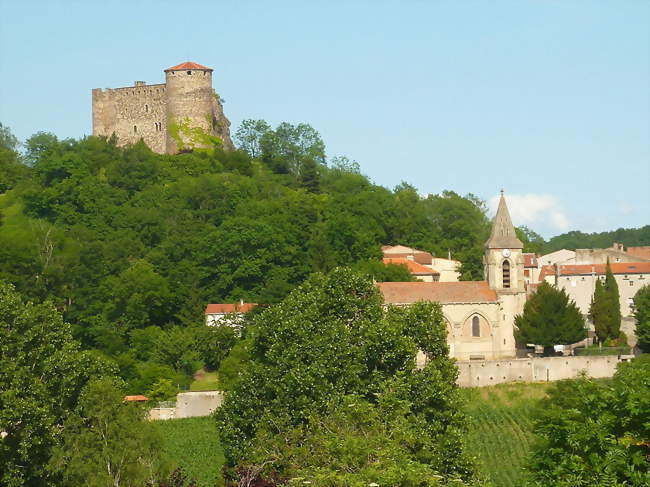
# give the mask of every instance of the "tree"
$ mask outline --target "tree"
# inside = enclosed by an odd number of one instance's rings
[[[14,187],[17,182],[25,178],[28,174],[28,168],[22,162],[18,150],[18,141],[7,127],[0,123],[0,194]]]
[[[70,411],[76,407],[80,394],[90,377],[110,376],[116,374],[116,368],[90,352],[81,351],[78,343],[73,340],[69,325],[63,321],[61,315],[50,303],[40,304],[25,303],[12,287],[0,282],[0,431],[7,434],[0,442],[0,484],[13,487],[51,485],[55,479],[46,467],[50,459],[52,450],[59,441],[59,432]]]
[[[646,353],[650,353],[650,285],[646,285],[638,291],[634,297],[634,315],[636,322],[636,334],[639,348]]]
[[[530,459],[531,486],[540,487],[641,486],[650,484],[650,464],[647,459],[650,454],[650,425],[648,421],[650,414],[650,357],[642,356],[629,363],[620,363],[612,382],[599,382],[585,377],[575,380],[560,381],[551,388],[538,411],[534,429],[538,437]]]
[[[61,445],[55,449],[50,465],[51,470],[59,474],[62,479],[61,485],[75,487],[81,485],[87,485],[111,487],[145,485],[151,485],[164,476],[166,469],[159,453],[161,440],[154,426],[145,419],[146,410],[140,405],[123,401],[124,393],[114,379],[106,379],[90,382],[85,388],[75,411],[65,423],[61,434],[62,438]]]
[[[552,354],[554,345],[574,343],[586,338],[586,330],[584,318],[575,304],[569,297],[563,289],[559,289],[545,282],[539,286],[537,290],[525,303],[523,313],[515,317],[515,325],[517,329],[515,335],[519,344],[526,344],[530,343],[543,346],[546,354]]]
[[[599,342],[602,343],[608,339],[618,339],[620,334],[621,317],[620,306],[620,299],[617,284],[608,260],[606,268],[606,276],[604,284],[599,279],[596,283],[594,294],[590,307],[589,315],[594,325]]]
[[[270,130],[264,133],[260,139],[261,158],[274,172],[282,174],[290,173],[298,176],[303,160],[310,160],[318,164],[325,164],[325,146],[318,132],[306,123],[295,125],[284,122],[277,126],[275,130]]]
[[[457,370],[449,357],[441,308],[438,304],[420,303],[408,308],[383,310],[381,295],[371,280],[339,267],[328,275],[315,274],[281,303],[262,312],[251,326],[249,338],[233,349],[246,358],[217,414],[217,422],[232,478],[240,479],[246,475],[262,479],[287,478],[303,468],[306,472],[319,465],[322,472],[333,475],[341,465],[341,451],[330,450],[325,457],[300,451],[303,441],[309,441],[310,429],[324,435],[322,442],[352,444],[368,436],[363,427],[337,408],[348,396],[359,396],[359,414],[386,419],[384,426],[373,422],[369,427],[380,431],[419,431],[406,448],[398,441],[386,445],[388,471],[401,464],[403,478],[415,477],[419,473],[437,471],[442,477],[472,478],[471,467],[464,456],[461,439],[466,424],[458,404]],[[356,476],[345,477],[342,486],[353,479],[373,482],[376,476],[360,466]],[[424,370],[415,370],[414,358],[418,349],[424,350],[430,360]],[[340,418],[328,434],[320,425],[331,425],[327,418],[331,414]],[[272,445],[279,449],[277,456],[270,457],[263,452]],[[303,456],[304,462],[298,465],[284,460]],[[289,437],[296,440],[285,447],[280,445]],[[394,458],[399,443],[403,456]],[[387,411],[398,409],[392,420]],[[389,485],[390,476],[380,478]],[[221,368],[231,363],[227,358]],[[383,397],[386,405],[377,404]]]
[[[260,156],[261,152],[260,142],[264,135],[271,130],[270,125],[263,120],[257,120],[247,119],[242,121],[235,134],[235,138],[238,148],[246,152],[254,159]]]

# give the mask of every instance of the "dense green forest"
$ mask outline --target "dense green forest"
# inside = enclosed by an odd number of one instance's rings
[[[553,237],[544,244],[544,248],[545,252],[552,252],[562,249],[569,249],[574,250],[578,248],[606,248],[611,247],[613,243],[621,243],[626,246],[646,246],[650,245],[650,225],[646,225],[640,228],[620,228],[614,231],[595,233],[585,233],[578,231],[573,231]]]
[[[216,366],[215,344],[227,338],[201,326],[203,310],[207,302],[234,302],[240,300],[268,304],[278,302],[314,271],[326,271],[341,265],[351,266],[378,280],[411,280],[405,267],[381,265],[381,244],[407,244],[446,256],[448,251],[464,263],[463,274],[466,279],[482,278],[482,246],[490,229],[483,202],[470,195],[463,197],[452,192],[421,198],[413,187],[403,182],[392,190],[372,184],[355,163],[345,158],[325,159],[325,147],[318,133],[307,125],[280,124],[275,130],[258,121],[245,123],[237,134],[242,150],[227,153],[217,145],[209,149],[173,155],[157,155],[141,143],[121,149],[113,140],[91,137],[78,140],[59,140],[49,133],[38,133],[24,143],[24,153],[18,153],[18,143],[5,126],[1,129],[0,176],[4,193],[0,195],[0,279],[15,285],[23,297],[37,301],[49,300],[61,311],[86,349],[95,349],[116,360],[132,392],[172,394],[170,384],[186,387],[193,371],[205,364]]]
[[[381,245],[404,244],[463,261],[462,278],[482,279],[483,244],[490,232],[485,203],[471,194],[464,196],[448,191],[423,198],[406,182],[391,190],[371,183],[355,162],[343,157],[326,159],[325,145],[317,131],[308,125],[283,123],[274,129],[262,121],[247,120],[237,132],[238,151],[224,152],[216,139],[214,147],[173,155],[154,154],[142,143],[122,148],[113,140],[95,137],[61,140],[49,133],[37,133],[21,145],[6,127],[0,126],[0,279],[13,284],[24,297],[38,301],[49,300],[61,311],[86,349],[95,349],[116,360],[132,391],[164,397],[188,385],[192,372],[205,365],[215,368],[223,357],[214,348],[227,349],[234,339],[225,332],[202,328],[202,313],[206,303],[245,301],[267,304],[277,303],[314,271],[328,271],[337,266],[351,266],[378,281],[412,279],[404,267],[381,265]],[[533,231],[522,226],[517,232],[529,251],[543,251],[549,244]],[[643,243],[643,229],[639,230],[637,243]]]

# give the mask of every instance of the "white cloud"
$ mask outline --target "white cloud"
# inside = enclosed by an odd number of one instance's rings
[[[569,228],[570,222],[559,200],[556,196],[550,194],[546,194],[526,193],[528,194],[506,194],[505,196],[509,211],[514,225],[518,226],[525,225],[537,231],[542,228],[546,227],[557,231],[565,231]],[[494,215],[498,206],[499,198],[499,194],[489,199],[488,204],[492,215]]]

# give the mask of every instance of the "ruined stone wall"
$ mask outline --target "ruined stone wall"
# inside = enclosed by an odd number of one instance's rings
[[[118,145],[123,145],[137,143],[141,138],[154,152],[165,153],[166,103],[166,84],[147,85],[142,82],[136,82],[136,86],[113,89],[94,89],[92,93],[93,97],[93,135],[111,137],[114,133],[118,140]]]

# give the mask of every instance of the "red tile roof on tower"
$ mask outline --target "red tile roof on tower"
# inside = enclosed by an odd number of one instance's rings
[[[490,289],[486,281],[461,281],[459,282],[385,282],[376,284],[382,293],[386,304],[409,304],[421,301],[427,301],[444,303],[464,303],[497,302],[497,295],[495,291]]]
[[[214,304],[208,304],[205,311],[205,314],[222,314],[238,312],[243,313],[247,312],[251,310],[258,305],[255,303],[238,303],[234,304],[226,303],[218,303]]]
[[[166,69],[165,72],[168,71],[193,70],[202,70],[213,71],[213,69],[193,62],[188,61]]]
[[[424,266],[416,262],[410,260],[406,258],[386,258],[386,256],[383,260],[383,264],[406,265],[408,269],[412,274],[417,275],[439,275],[439,272],[433,269]]]

